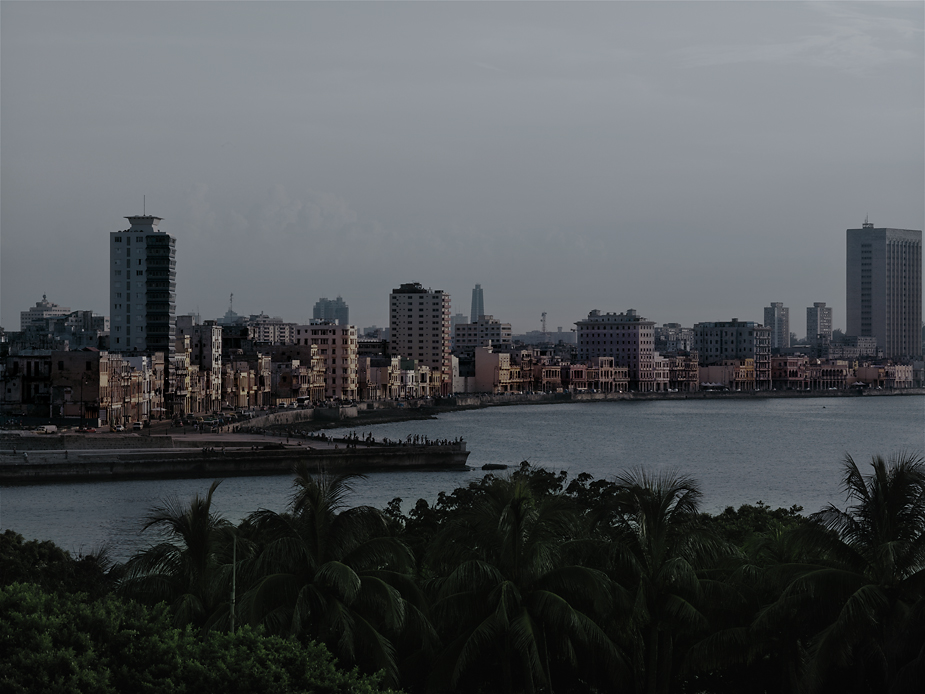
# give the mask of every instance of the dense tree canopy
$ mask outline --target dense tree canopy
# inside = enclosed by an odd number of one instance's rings
[[[875,458],[867,475],[849,457],[843,465],[848,507],[830,506],[807,517],[798,508],[772,509],[760,502],[712,515],[699,512],[699,486],[685,475],[632,470],[606,481],[522,466],[510,474],[485,476],[430,503],[421,500],[405,515],[398,499],[382,510],[349,505],[351,477],[297,473],[290,505],[284,513],[261,510],[234,527],[210,510],[216,487],[184,504],[175,500],[154,507],[147,526],[166,532],[149,548],[108,573],[104,555],[73,558],[49,543],[27,542],[10,531],[0,537],[0,649],[13,655],[0,663],[0,689],[7,691],[252,691],[373,692],[382,683],[416,692],[642,692],[654,694],[761,692],[834,692],[854,694],[916,692],[925,678],[925,474],[919,457]],[[335,669],[329,651],[347,668],[358,667],[362,675]]]

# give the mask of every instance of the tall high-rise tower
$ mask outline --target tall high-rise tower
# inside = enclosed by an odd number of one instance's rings
[[[819,344],[820,340],[827,341],[832,339],[832,308],[826,306],[826,302],[814,302],[813,306],[806,309],[806,339],[809,344],[814,345]]]
[[[895,359],[922,356],[922,231],[875,227],[866,219],[861,229],[847,229],[846,278],[847,334],[855,336],[874,336],[885,357]]]
[[[473,323],[477,322],[481,316],[485,315],[483,296],[483,291],[480,284],[476,284],[472,291],[470,319]]]
[[[449,394],[452,376],[450,345],[450,296],[441,290],[424,289],[420,283],[407,283],[392,291],[390,298],[390,355],[416,360],[442,373],[442,394]]]
[[[764,308],[764,325],[771,329],[771,340],[770,345],[771,349],[778,349],[790,346],[789,313],[789,308],[783,306],[782,302],[771,302],[770,306]]]
[[[162,352],[172,355],[175,351],[176,239],[157,228],[162,218],[151,216],[129,216],[129,229],[110,233],[110,350],[116,352]]]

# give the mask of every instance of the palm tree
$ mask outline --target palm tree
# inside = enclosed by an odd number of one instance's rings
[[[305,466],[299,466],[294,484],[295,488],[288,513],[280,514],[267,510],[258,511],[246,521],[254,535],[260,538],[260,552],[249,564],[253,588],[242,598],[243,607],[253,623],[262,623],[272,632],[322,640],[345,665],[359,664],[372,673],[384,669],[393,683],[398,677],[393,639],[417,627],[419,638],[425,641],[429,626],[415,598],[416,586],[410,573],[415,561],[402,542],[389,535],[387,519],[380,510],[365,506],[346,508],[346,498],[352,490],[350,482],[358,475],[311,475]]]
[[[613,536],[617,580],[633,593],[636,644],[637,690],[652,694],[667,693],[675,668],[675,643],[681,635],[702,632],[708,625],[702,609],[710,588],[718,588],[716,583],[705,580],[700,573],[712,559],[720,555],[725,546],[697,522],[701,493],[696,483],[690,478],[671,473],[652,475],[641,469],[624,472],[616,478],[615,510]]]
[[[813,637],[808,641],[804,683],[807,690],[818,690],[827,684],[854,691],[902,691],[916,671],[920,677],[925,671],[925,482],[925,464],[920,456],[901,454],[887,460],[877,455],[872,460],[873,473],[864,477],[850,455],[844,461],[843,487],[851,504],[845,511],[831,504],[811,517],[812,522],[801,532],[807,552],[818,558],[813,565],[803,566],[776,603],[767,609],[760,622],[771,626],[790,615],[799,615]]]
[[[622,656],[588,613],[607,614],[611,611],[611,585],[604,573],[566,562],[568,543],[574,539],[578,517],[572,504],[560,494],[537,497],[531,490],[529,479],[495,479],[485,485],[469,509],[462,510],[435,539],[432,567],[440,576],[430,585],[435,597],[433,612],[447,644],[434,669],[433,686],[477,686],[480,679],[489,676],[492,685],[505,692],[533,692],[542,686],[551,690],[557,673],[563,669],[574,679],[578,664],[589,666],[585,674],[610,668],[612,677],[623,661]]]
[[[220,555],[228,546],[233,530],[231,523],[211,511],[212,497],[221,480],[216,480],[203,498],[198,493],[187,505],[172,497],[152,509],[143,527],[143,531],[154,529],[165,535],[163,541],[135,555],[126,563],[118,589],[125,595],[153,603],[165,601],[171,605],[175,625],[191,624],[202,627],[214,627],[217,620],[228,616],[228,566]]]

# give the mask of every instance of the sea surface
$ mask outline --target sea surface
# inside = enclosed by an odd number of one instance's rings
[[[441,491],[448,492],[486,474],[478,468],[489,462],[517,466],[522,460],[556,471],[567,470],[571,479],[583,471],[605,480],[629,468],[643,467],[651,471],[676,471],[698,480],[704,493],[703,510],[711,512],[760,500],[774,507],[799,505],[809,514],[830,503],[845,507],[845,497],[841,489],[841,461],[850,454],[865,471],[872,455],[890,456],[903,452],[925,454],[925,396],[811,398],[807,399],[691,400],[583,403],[499,407],[449,413],[434,420],[411,421],[363,427],[356,433],[396,439],[419,433],[433,439],[463,438],[468,443],[470,471],[374,473],[356,482],[352,503],[381,507],[399,496],[406,511],[421,497],[432,503]],[[74,483],[0,488],[0,529],[12,529],[30,539],[49,539],[75,554],[107,545],[116,560],[123,560],[156,539],[141,530],[146,513],[166,498],[185,500],[207,491],[212,479]],[[291,491],[291,478],[285,476],[228,478],[214,494],[213,509],[236,522],[259,508],[285,511]]]

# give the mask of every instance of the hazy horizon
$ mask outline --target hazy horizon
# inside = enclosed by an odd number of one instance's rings
[[[790,308],[791,332],[805,335],[805,308],[820,300],[834,308],[834,326],[845,328],[845,232],[869,218],[876,226],[922,230],[925,225],[925,6],[921,3],[770,3],[646,2],[590,3],[134,3],[1,2],[0,15],[0,326],[17,331],[20,314],[46,294],[55,303],[108,315],[109,233],[127,227],[127,215],[154,214],[177,240],[177,312],[220,318],[233,291],[235,311],[306,323],[318,298],[343,296],[355,326],[388,325],[388,294],[402,283],[415,282],[452,294],[452,313],[468,314],[472,286],[484,288],[485,311],[522,333],[539,329],[543,310],[550,330],[570,329],[591,310],[621,312],[631,308],[658,324],[740,319],[762,322],[764,307],[777,300]]]

